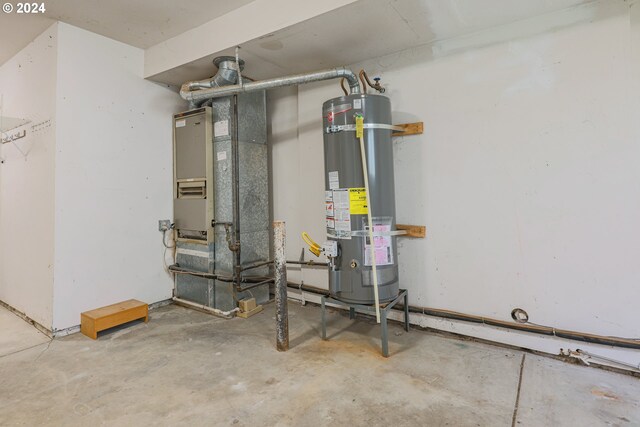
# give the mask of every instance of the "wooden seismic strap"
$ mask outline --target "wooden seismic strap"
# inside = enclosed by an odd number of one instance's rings
[[[426,238],[426,226],[416,225],[396,224],[396,229],[401,230],[406,230],[407,234],[399,236],[400,237]]]
[[[415,123],[410,123],[395,125],[393,126],[398,126],[403,128],[403,131],[392,131],[392,137],[403,136],[422,134],[423,132],[423,122],[413,122]]]
[[[422,134],[423,132],[423,122],[413,122],[415,123],[410,123],[395,125],[403,128],[403,131],[394,131],[392,134],[393,137],[398,136],[404,136]],[[400,230],[404,230],[408,233],[401,237],[426,238],[426,227],[418,225],[396,224],[396,229]]]

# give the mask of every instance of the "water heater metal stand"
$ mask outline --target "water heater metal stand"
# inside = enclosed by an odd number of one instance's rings
[[[403,299],[404,311],[404,317],[405,331],[409,332],[409,317],[408,290],[400,289],[397,297],[393,300],[380,307],[381,342],[382,346],[382,354],[385,358],[389,356],[388,345],[388,327],[387,323],[389,311],[399,302]],[[375,305],[370,305],[354,304],[338,300],[329,296],[322,295],[321,300],[322,324],[322,339],[326,341],[326,303],[330,303],[349,308],[350,319],[355,319],[355,312],[361,312],[375,315],[376,309]]]

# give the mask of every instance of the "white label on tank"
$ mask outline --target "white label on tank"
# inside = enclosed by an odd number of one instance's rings
[[[351,238],[350,234],[351,230],[350,221],[348,220],[335,220],[335,227],[336,233],[337,231],[336,237],[340,238],[349,239]]]
[[[326,206],[326,211],[325,213],[327,217],[334,217],[334,202],[325,202]]]
[[[176,128],[183,127],[186,125],[186,120],[182,119],[184,120],[178,120],[175,122],[175,126]]]
[[[227,159],[227,155],[226,151],[222,151],[217,153],[217,159],[218,161],[222,161]]]
[[[377,266],[391,265],[394,263],[393,254],[392,237],[387,235],[387,236],[373,236],[375,258]],[[373,232],[387,233],[391,231],[391,225],[389,220],[384,220],[374,219]],[[368,237],[364,239],[364,264],[367,266],[372,266],[371,247],[369,239]],[[363,219],[363,229],[368,231],[368,226],[366,220]]]
[[[362,103],[361,99],[354,99],[353,102],[353,108],[356,109],[361,109],[362,107]]]
[[[329,229],[335,229],[335,222],[334,218],[326,218],[326,227]]]
[[[339,239],[351,239],[351,221],[350,208],[349,189],[338,189],[333,191],[334,228],[333,230],[328,230],[329,233]]]
[[[222,120],[224,121],[219,121],[214,123],[214,135],[215,137],[228,136],[229,134],[229,121],[227,120]]]
[[[339,175],[338,171],[332,171],[328,173],[329,181],[329,188],[330,190],[334,190],[340,188],[339,181]]]
[[[325,191],[325,201],[330,202],[328,201],[333,201],[333,191]]]

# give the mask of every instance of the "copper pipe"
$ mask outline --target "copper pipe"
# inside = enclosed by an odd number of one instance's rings
[[[377,80],[375,84],[372,84],[365,70],[363,69],[359,72],[360,79],[364,88],[364,93],[367,93],[366,89],[365,80],[368,85],[372,88],[381,93],[385,93],[385,89]]]
[[[409,312],[422,314],[428,316],[460,321],[475,323],[550,336],[572,340],[624,348],[640,349],[640,340],[633,338],[627,338],[606,336],[570,330],[560,329],[549,326],[538,325],[529,323],[523,324],[453,311],[444,309],[431,308],[409,305]],[[317,287],[289,282],[287,286],[291,288],[322,295],[328,295],[330,291]],[[403,309],[403,305],[399,303],[393,309]]]
[[[364,75],[366,74],[364,70],[365,69],[361,69],[359,75],[361,83],[362,83],[363,91],[364,94],[367,94],[367,86],[365,82]]]
[[[348,90],[347,90],[344,85],[345,79],[346,78],[342,78],[340,82],[341,87],[346,97],[347,95],[348,97],[349,93]]]

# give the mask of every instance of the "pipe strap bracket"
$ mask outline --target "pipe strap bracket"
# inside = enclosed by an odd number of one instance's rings
[[[407,234],[406,230],[393,230],[391,231],[375,231],[371,234],[375,237],[398,236]],[[369,237],[369,231],[365,230],[356,230],[351,232],[351,236],[356,237]]]
[[[403,127],[399,126],[380,123],[365,123],[363,126],[364,129],[380,129],[396,131],[402,131],[405,129]],[[350,131],[356,132],[356,126],[354,123],[349,125],[336,125],[328,126],[324,129],[326,134],[342,132],[343,131],[352,132]]]

